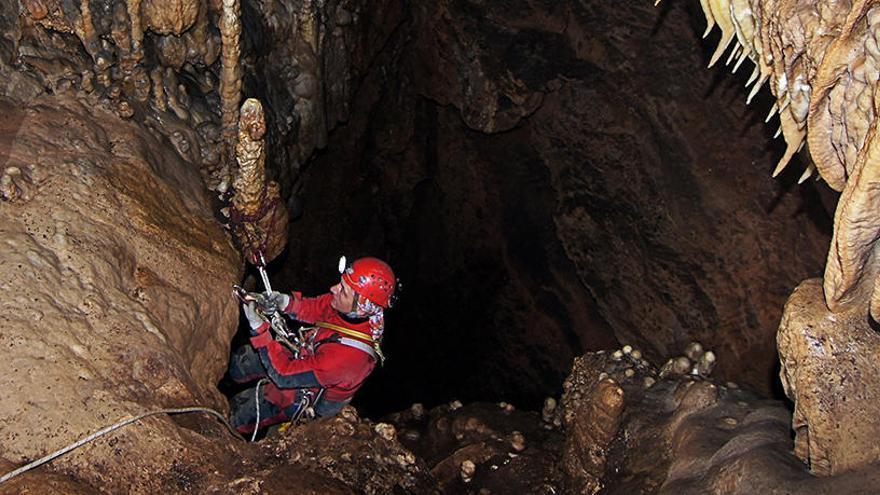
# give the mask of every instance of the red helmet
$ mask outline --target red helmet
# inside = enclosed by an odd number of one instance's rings
[[[389,308],[393,302],[393,296],[395,291],[396,279],[391,267],[382,260],[372,257],[364,257],[356,260],[342,272],[342,277],[348,285],[352,287],[356,293],[385,308]]]

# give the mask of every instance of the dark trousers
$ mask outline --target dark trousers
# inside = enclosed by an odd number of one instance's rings
[[[275,424],[287,421],[297,413],[299,407],[297,389],[280,389],[266,377],[266,372],[258,354],[251,346],[243,346],[236,351],[231,358],[229,368],[229,377],[237,383],[247,383],[264,379],[259,385],[247,389],[235,395],[231,400],[231,420],[234,427],[243,434],[252,433],[255,426],[262,428]],[[259,405],[259,425],[257,426],[257,409]]]

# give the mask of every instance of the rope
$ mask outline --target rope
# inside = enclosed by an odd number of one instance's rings
[[[230,212],[231,227],[238,241],[248,245],[241,247],[246,257],[257,252],[265,252],[270,232],[263,230],[258,222],[268,216],[271,221],[269,225],[274,225],[280,196],[276,196],[267,202],[269,194],[268,182],[265,181],[261,195],[261,204],[257,211],[250,215],[238,210],[234,204],[231,205]],[[252,233],[248,226],[259,231]],[[251,259],[252,264],[257,265],[257,261]],[[256,241],[253,237],[263,237]]]
[[[224,424],[236,437],[241,438],[241,436],[231,425],[223,415],[212,409],[201,407],[186,407],[182,408],[163,409],[144,413],[134,417],[122,420],[110,426],[104,428],[63,448],[56,451],[17,469],[0,477],[0,484],[28,471],[48,462],[62,455],[98,438],[112,431],[147,417],[159,414],[177,414],[199,412],[209,413],[220,419]]]
[[[258,380],[255,390],[255,392],[256,422],[255,420],[254,430],[250,441],[253,442],[255,441],[259,428],[260,420],[260,413],[261,411],[259,399],[259,390],[261,385],[269,380],[265,378]]]

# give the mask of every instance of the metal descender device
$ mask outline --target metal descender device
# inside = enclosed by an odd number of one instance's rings
[[[238,285],[233,285],[233,294],[241,301],[246,304],[251,302],[255,302],[259,310],[269,321],[271,329],[276,339],[287,347],[298,359],[303,343],[303,338],[299,331],[294,332],[290,330],[282,312],[275,304],[270,297],[272,290],[271,284],[266,269],[266,263],[262,252],[258,252],[258,258],[255,264],[259,272],[264,288],[264,293],[248,292]]]

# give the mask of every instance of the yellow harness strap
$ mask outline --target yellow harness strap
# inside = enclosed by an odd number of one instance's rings
[[[385,357],[380,348],[379,343],[373,339],[371,335],[367,335],[344,327],[326,322],[318,321],[314,323],[316,326],[333,330],[348,336],[367,341],[371,344],[373,348],[380,360],[380,364],[384,364]]]
[[[360,339],[369,341],[371,344],[374,343],[373,339],[371,335],[364,334],[347,328],[326,322],[319,321],[314,323],[316,326],[324,328],[331,329],[346,335]]]

